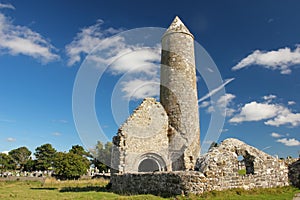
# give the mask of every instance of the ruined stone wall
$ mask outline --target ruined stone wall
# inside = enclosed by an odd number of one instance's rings
[[[200,171],[207,177],[214,186],[214,189],[221,190],[231,188],[241,187],[245,189],[249,189],[257,187],[262,187],[264,188],[288,185],[288,169],[285,163],[281,160],[275,158],[239,140],[231,138],[224,140],[219,146],[211,148],[208,153],[201,156],[198,160],[196,167]],[[242,158],[239,162],[238,157]]]
[[[168,139],[167,135],[168,127],[168,117],[162,105],[153,98],[146,98],[141,104],[133,113],[123,125],[119,128],[118,135],[113,138],[112,167],[122,173],[137,172],[140,163],[145,159],[153,159],[164,170],[168,170],[170,167],[170,162],[168,158]]]
[[[293,185],[299,188],[300,188],[300,160],[298,160],[294,162],[289,165],[289,178],[292,184]]]
[[[213,148],[206,154],[200,157],[196,165],[198,171],[186,171],[149,173],[127,174],[114,174],[111,178],[112,187],[113,191],[121,193],[131,193],[129,194],[144,193],[178,195],[178,194],[187,193],[201,194],[206,191],[236,188],[250,189],[257,188],[269,188],[289,185],[288,168],[284,161],[275,158],[263,152],[236,139],[227,139],[218,146]],[[244,167],[240,165],[241,161],[238,160],[238,156],[243,156],[246,162],[243,161],[245,170],[250,166],[254,168],[242,175],[240,171]],[[299,172],[300,162],[293,164],[293,168]]]
[[[166,195],[178,195],[184,193],[193,193],[198,194],[211,190],[210,186],[206,177],[202,173],[193,171],[190,172],[186,171],[178,171],[176,172],[166,172],[144,173],[127,174],[119,175],[115,175],[111,176],[112,190],[117,193],[130,194],[143,194]]]
[[[178,171],[176,172],[164,172],[146,173],[124,174],[123,175],[117,174],[111,176],[112,190],[117,193],[130,194],[138,194],[171,195],[190,194],[188,193],[197,194],[201,194],[206,191],[230,189],[233,188],[242,188],[246,189],[259,188],[266,188],[282,186],[288,186],[287,174],[275,175],[270,176],[266,174],[261,175],[247,175],[243,176],[236,174],[230,177],[228,176],[224,179],[216,177],[206,177],[203,173],[195,171]]]

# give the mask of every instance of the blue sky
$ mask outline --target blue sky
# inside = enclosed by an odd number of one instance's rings
[[[283,157],[290,155],[297,157],[300,148],[300,50],[299,1],[274,1],[268,0],[254,1],[174,1],[170,3],[162,1],[90,1],[40,1],[36,0],[20,1],[22,0],[10,1],[1,0],[0,6],[0,151],[6,151],[25,145],[32,150],[44,143],[51,143],[58,150],[65,151],[75,144],[82,144],[82,133],[77,132],[73,118],[72,103],[73,86],[84,59],[99,43],[106,44],[118,53],[129,51],[131,56],[110,65],[105,74],[99,82],[95,100],[96,114],[103,132],[109,140],[117,131],[118,126],[126,117],[114,116],[111,106],[113,89],[120,79],[120,100],[124,97],[129,101],[127,108],[131,112],[145,96],[157,96],[157,86],[151,84],[136,90],[136,87],[147,82],[157,82],[158,76],[159,47],[153,43],[153,48],[149,50],[122,43],[121,39],[113,36],[127,30],[144,27],[156,27],[167,28],[175,16],[179,16],[193,34],[197,42],[204,47],[214,61],[225,83],[226,94],[220,95],[214,102],[209,98],[203,99],[199,102],[201,118],[201,139],[204,139],[212,113],[219,107],[227,107],[225,123],[218,141],[231,137],[240,139],[272,155]],[[199,100],[210,92],[200,76],[198,80]],[[111,58],[107,57],[100,62],[109,63]],[[142,65],[147,67],[140,68],[133,65]],[[100,137],[96,135],[94,141]]]

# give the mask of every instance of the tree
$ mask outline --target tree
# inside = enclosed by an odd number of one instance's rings
[[[93,150],[94,161],[93,159],[93,164],[101,171],[108,171],[109,167],[110,168],[111,161],[111,157],[112,145],[114,145],[110,142],[107,142],[104,147],[103,144],[99,141],[98,141],[94,151]]]
[[[54,162],[54,172],[57,177],[63,179],[77,179],[82,175],[86,173],[90,163],[88,159],[80,155],[72,153],[72,152],[67,153],[61,152],[57,152],[56,155]]]
[[[11,156],[4,153],[0,153],[0,172],[6,171],[7,170],[11,170],[15,168],[15,164],[12,157]]]
[[[38,170],[36,167],[37,165],[37,160],[35,160],[29,159],[24,166],[24,171],[31,172]]]
[[[31,151],[26,147],[19,147],[19,148],[11,150],[9,153],[9,154],[13,159],[15,163],[20,169],[21,170],[23,170],[24,166],[29,159],[30,159]]]
[[[90,155],[89,153],[85,151],[83,147],[79,145],[73,145],[71,149],[69,151],[70,153],[77,154],[77,155],[89,157]]]
[[[56,149],[53,148],[51,144],[45,144],[38,147],[37,147],[34,154],[36,158],[36,169],[39,170],[48,170],[52,167],[53,167],[54,158],[55,158]]]

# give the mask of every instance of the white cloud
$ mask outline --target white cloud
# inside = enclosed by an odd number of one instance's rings
[[[300,146],[300,141],[299,141],[294,138],[289,139],[285,138],[281,138],[283,139],[278,139],[277,142],[279,142],[287,146]]]
[[[226,116],[232,116],[235,111],[235,109],[231,108],[229,108],[229,106],[232,102],[232,101],[236,96],[232,94],[228,93],[226,93],[226,94],[222,96],[218,99],[216,103],[208,101],[204,101],[198,106],[201,108],[206,108],[207,106],[207,110],[205,110],[209,113],[215,112],[216,110],[217,109],[221,111],[225,111]]]
[[[243,59],[236,65],[231,69],[233,70],[237,70],[250,66],[255,65],[259,65],[265,68],[273,70],[280,70],[281,74],[290,74],[292,70],[291,69],[292,66],[299,65],[300,63],[300,47],[298,44],[294,50],[292,50],[287,47],[276,50],[269,51],[265,51],[255,50],[254,52]]]
[[[122,75],[122,81],[120,81],[120,89],[124,98],[131,98],[135,100],[141,99],[147,97],[159,95],[159,78],[161,50],[160,45],[157,44],[152,47],[148,47],[141,44],[127,44],[127,40],[120,35],[111,36],[114,34],[121,31],[121,29],[108,28],[108,29],[103,28],[103,20],[98,20],[96,24],[82,29],[76,36],[72,42],[65,47],[67,54],[69,58],[68,65],[71,66],[78,62],[80,62],[82,58],[81,56],[85,54],[89,54],[88,60],[93,66],[100,67],[108,67],[105,73],[110,73],[110,75]]]
[[[236,78],[229,78],[231,79],[226,79],[223,84],[222,84],[208,93],[198,100],[198,102],[201,102],[212,96],[218,92],[222,89],[228,84]]]
[[[275,119],[271,119],[265,122],[266,125],[270,125],[278,127],[278,126],[288,124],[292,125],[294,127],[300,125],[300,113],[293,113],[289,110],[286,109],[278,114],[279,115],[274,118]]]
[[[271,134],[272,137],[277,138],[283,137],[283,135],[273,132]]]
[[[207,70],[212,73],[215,71],[209,67],[207,67]]]
[[[126,82],[122,82],[123,86],[122,91],[126,94],[125,97],[135,99],[133,100],[143,99],[147,97],[154,97],[159,95],[159,85],[160,83],[158,79],[152,79],[148,80],[142,79],[136,79]]]
[[[11,4],[6,4],[0,3],[0,9],[5,9],[3,8],[11,9],[15,10],[15,7]]]
[[[259,103],[255,101],[254,101],[244,105],[241,109],[239,114],[238,114],[229,120],[229,122],[234,123],[240,123],[246,121],[253,121],[268,120],[264,122],[264,124],[274,126],[286,125],[290,125],[294,127],[300,125],[300,113],[293,113],[292,111],[285,107],[281,105],[277,104],[272,104],[269,102]]]
[[[271,94],[267,96],[263,96],[263,99],[269,102],[272,101],[272,100],[277,98],[277,96],[272,94]]]
[[[218,99],[217,104],[223,107],[226,107],[229,103],[233,102],[232,101],[236,96],[232,94],[228,93],[226,93],[226,94],[222,96]]]
[[[294,101],[288,101],[288,105],[295,105],[297,103]]]
[[[60,123],[64,124],[68,123],[68,121],[64,119],[61,119],[57,120],[52,120],[53,123]]]
[[[21,54],[29,56],[39,60],[43,63],[47,63],[51,61],[58,60],[59,56],[55,53],[56,49],[51,45],[49,41],[44,38],[38,33],[33,31],[29,28],[25,26],[14,25],[11,20],[10,20],[4,15],[0,12],[0,52],[9,54],[13,55],[17,55]]]
[[[236,96],[232,94],[228,93],[226,93],[226,94],[220,97],[217,102],[217,106],[222,109],[225,109],[226,113],[226,116],[230,117],[231,116],[234,114],[235,110],[235,109],[227,107],[232,103],[233,100]]]
[[[120,47],[118,48],[123,49],[122,46],[117,46],[121,44],[118,37],[110,39],[106,38],[110,36],[121,31],[121,29],[116,29],[112,28],[102,29],[101,26],[105,23],[101,20],[97,20],[96,24],[93,25],[88,27],[83,28],[76,36],[70,44],[66,45],[65,49],[67,54],[69,58],[68,65],[71,66],[81,61],[82,57],[81,58],[82,54],[85,55],[89,53],[102,42],[102,46],[98,48],[105,49],[112,46]]]
[[[210,102],[208,101],[204,101],[200,103],[202,104],[199,105],[200,108],[204,108],[210,106]]]
[[[254,101],[255,102],[248,103],[244,105],[245,106],[241,108],[241,112],[237,115],[230,119],[229,122],[238,123],[245,121],[258,121],[264,119],[268,119],[274,117],[277,113],[277,111],[278,109],[276,105],[272,105],[265,103],[258,103]]]
[[[59,132],[53,132],[52,135],[56,136],[60,136],[62,134]]]
[[[156,63],[160,60],[160,48],[150,49],[152,48],[140,48],[135,50],[115,60],[112,64],[110,69],[114,71],[112,72],[118,73],[135,72],[133,73],[140,72],[144,72],[147,74],[156,76],[155,75],[157,74],[159,65],[155,64]]]
[[[8,142],[15,142],[17,140],[14,138],[10,137],[5,140]]]
[[[220,131],[223,133],[228,132],[230,130],[225,128],[224,128]]]
[[[261,149],[264,150],[262,151],[269,149],[273,147],[271,146],[267,146]]]

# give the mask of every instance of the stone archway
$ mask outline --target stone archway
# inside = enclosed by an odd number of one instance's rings
[[[166,164],[162,157],[156,154],[152,153],[148,153],[143,155],[142,155],[139,162],[137,166],[137,171],[140,172],[149,172],[162,171],[166,171]]]
[[[160,167],[158,163],[155,160],[151,159],[147,159],[149,158],[145,159],[140,163],[138,168],[138,172],[151,172],[160,171],[160,169],[159,171]]]

